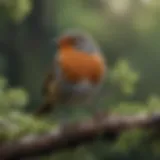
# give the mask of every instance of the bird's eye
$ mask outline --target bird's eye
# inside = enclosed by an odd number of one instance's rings
[[[74,43],[78,44],[82,42],[83,42],[83,38],[81,37],[76,37],[74,41]]]

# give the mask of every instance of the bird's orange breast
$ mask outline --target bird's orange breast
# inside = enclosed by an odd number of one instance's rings
[[[101,79],[104,73],[105,66],[103,60],[100,56],[96,54],[90,55],[86,53],[70,48],[65,48],[59,52],[59,63],[61,67],[63,75],[65,78],[67,80],[73,83],[76,83],[82,80],[87,79],[92,83],[98,83]]]

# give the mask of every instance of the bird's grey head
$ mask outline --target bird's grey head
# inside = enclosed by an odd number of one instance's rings
[[[97,53],[99,52],[99,48],[95,41],[94,40],[92,36],[87,33],[83,31],[78,30],[74,30],[72,29],[67,31],[59,37],[58,42],[57,40],[58,45],[71,45],[75,48],[82,51],[86,52],[90,54],[93,53]]]

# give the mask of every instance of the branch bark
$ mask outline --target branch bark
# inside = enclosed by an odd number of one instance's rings
[[[96,136],[103,135],[103,139],[109,138],[109,135],[114,134],[118,134],[125,131],[132,129],[140,128],[143,129],[151,129],[156,128],[156,129],[160,127],[160,113],[158,114],[154,115],[147,115],[141,114],[134,116],[124,116],[114,115],[102,116],[97,119],[97,117],[94,117],[93,119],[86,121],[74,124],[70,124],[63,126],[61,126],[57,128],[53,131],[44,135],[30,136],[29,135],[18,140],[13,142],[9,142],[0,146],[0,155],[1,159],[6,160],[12,160],[24,158],[35,157],[37,156],[50,154],[67,148],[73,148],[82,144],[85,144],[91,142],[95,139],[98,137]]]

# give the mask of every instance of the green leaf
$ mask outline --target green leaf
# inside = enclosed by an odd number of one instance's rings
[[[6,6],[9,16],[13,19],[13,21],[17,23],[21,23],[24,19],[27,15],[28,16],[32,9],[32,4],[31,0],[11,0],[13,1],[8,1],[7,5]]]

